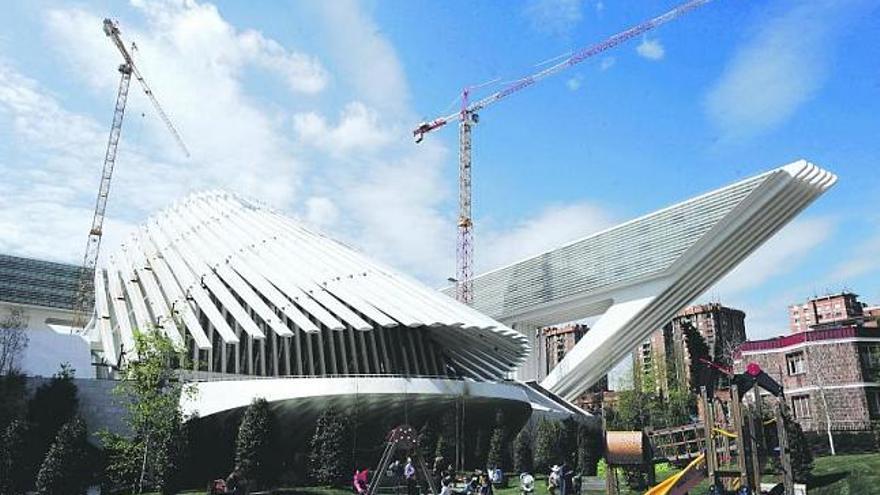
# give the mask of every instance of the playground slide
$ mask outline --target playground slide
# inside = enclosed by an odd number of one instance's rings
[[[644,495],[676,495],[683,494],[694,487],[706,477],[705,470],[705,454],[700,454],[681,471],[648,490]]]

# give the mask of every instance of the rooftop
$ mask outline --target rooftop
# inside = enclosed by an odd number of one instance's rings
[[[4,302],[60,309],[72,310],[77,288],[81,267],[74,265],[0,254],[0,302]]]

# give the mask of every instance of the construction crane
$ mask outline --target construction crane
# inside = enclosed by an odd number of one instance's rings
[[[459,121],[459,197],[458,238],[456,256],[456,278],[450,280],[455,282],[456,299],[466,304],[473,303],[473,240],[471,156],[471,138],[472,128],[479,120],[478,112],[486,107],[533,85],[540,81],[565,70],[583,61],[681,16],[709,2],[711,0],[691,0],[665,13],[612,36],[606,40],[579,50],[562,61],[543,70],[513,82],[493,93],[472,103],[469,102],[471,88],[465,88],[461,95],[461,108],[458,112],[426,122],[420,123],[413,131],[415,142],[420,144],[426,135],[452,122]]]
[[[160,117],[185,155],[189,157],[189,152],[183,140],[136,66],[132,57],[121,38],[118,24],[108,18],[103,20],[103,31],[112,41],[123,57],[123,63],[119,65],[118,70],[121,74],[111,128],[108,140],[94,213],[79,278],[74,304],[73,331],[82,332],[88,321],[94,302],[94,276],[101,244],[105,216],[111,181],[116,159],[131,77],[135,77]],[[131,51],[136,51],[136,45],[132,42]]]

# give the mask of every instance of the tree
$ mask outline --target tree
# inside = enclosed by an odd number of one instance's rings
[[[77,495],[84,494],[89,484],[88,453],[86,430],[84,423],[79,418],[75,418],[61,427],[41,466],[36,479],[36,490],[39,495]]]
[[[31,480],[30,471],[27,467],[25,458],[21,455],[25,450],[27,439],[26,440],[27,427],[26,422],[19,420],[13,420],[5,430],[0,440],[0,494],[14,495],[24,493],[29,486]]]
[[[456,450],[456,416],[454,410],[448,409],[446,413],[441,417],[440,426],[435,452],[434,453],[435,457],[443,457],[447,464],[456,466],[457,462],[455,458]]]
[[[523,428],[517,435],[514,442],[514,471],[520,473],[527,472],[532,473],[534,465],[533,460],[532,441],[531,434],[527,428]]]
[[[785,429],[790,452],[792,471],[794,480],[799,483],[807,483],[810,479],[813,466],[813,457],[809,442],[804,433],[800,424],[791,417],[787,410],[783,414]]]
[[[503,411],[497,410],[495,417],[495,424],[490,438],[487,456],[487,466],[493,466],[501,468],[503,471],[507,471],[510,466],[510,456],[509,447],[507,443],[507,434],[504,415]]]
[[[559,443],[560,452],[562,456],[563,462],[567,463],[569,467],[574,468],[577,466],[578,444],[578,435],[579,423],[571,417],[567,417],[561,424],[561,431]]]
[[[16,308],[11,310],[9,314],[0,321],[0,375],[4,375],[18,370],[17,364],[21,359],[22,355],[28,344],[29,338],[26,332],[26,320],[23,310]]]
[[[345,481],[349,471],[349,467],[346,444],[347,431],[342,415],[331,407],[324,411],[318,419],[311,442],[310,467],[310,475],[315,482],[322,485],[339,485]]]
[[[534,467],[537,472],[548,472],[550,467],[563,461],[564,455],[561,448],[561,443],[563,432],[563,428],[560,422],[543,419],[538,423],[535,437],[534,456]]]
[[[61,365],[61,369],[47,382],[38,387],[28,403],[27,412],[30,434],[30,439],[25,454],[29,459],[32,467],[31,473],[35,476],[36,472],[55,438],[63,425],[69,422],[77,416],[79,403],[77,386],[74,381],[75,370],[66,363]]]
[[[711,359],[710,349],[704,338],[696,327],[689,322],[686,321],[682,323],[682,328],[688,356],[691,363],[689,381],[691,392],[699,393],[700,386],[707,384],[708,377],[712,375],[712,370],[705,365],[702,361]]]
[[[273,445],[274,419],[268,403],[263,397],[254,400],[245,412],[238,431],[235,461],[244,479],[255,483],[255,487],[262,488],[268,487],[274,480],[276,473],[276,466]]]
[[[183,350],[176,347],[170,339],[159,331],[143,332],[134,331],[135,357],[123,371],[123,378],[116,390],[127,410],[125,419],[132,436],[126,437],[106,432],[100,433],[108,455],[107,478],[112,486],[127,488],[136,493],[141,493],[147,488],[155,488],[164,494],[173,493],[178,481],[180,463],[186,447],[187,433],[183,425],[187,419],[180,408],[180,400],[183,395],[195,393],[193,388],[180,379],[177,368],[186,363],[182,361]],[[137,460],[138,465],[135,470],[132,465],[133,458]]]
[[[4,431],[9,424],[14,420],[19,419],[24,419],[26,410],[26,387],[24,374],[14,371],[0,376],[0,431]]]
[[[603,454],[602,435],[601,431],[589,428],[586,424],[582,423],[578,425],[577,436],[577,472],[582,475],[587,476],[596,476],[597,472],[598,463]]]

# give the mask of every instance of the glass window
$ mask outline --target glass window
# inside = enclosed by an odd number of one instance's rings
[[[806,363],[803,351],[801,351],[786,355],[787,369],[789,375],[796,375],[806,373]]]
[[[809,395],[792,396],[792,410],[794,419],[807,419],[811,417],[810,412],[810,400]]]

